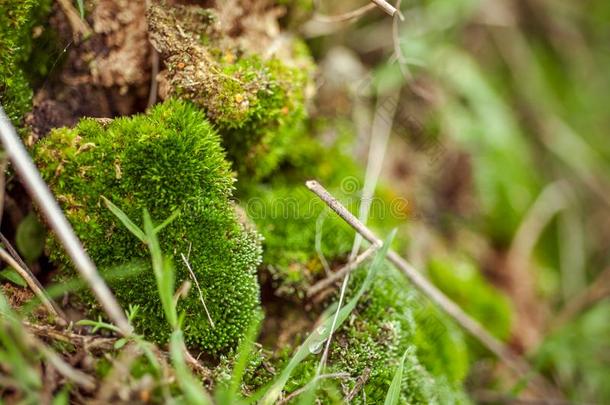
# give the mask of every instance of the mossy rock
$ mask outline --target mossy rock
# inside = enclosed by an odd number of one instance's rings
[[[75,230],[103,274],[129,263],[121,275],[108,281],[123,306],[140,304],[141,314],[136,323],[138,331],[160,343],[168,339],[169,327],[164,318],[146,247],[122,226],[102,202],[102,195],[120,208],[135,222],[139,224],[144,209],[148,210],[155,222],[159,223],[177,211],[179,216],[160,232],[161,250],[172,257],[175,265],[177,286],[191,278],[181,256],[188,256],[214,324],[210,325],[194,285],[186,298],[179,300],[178,310],[185,313],[184,328],[188,344],[216,353],[234,345],[254,319],[260,316],[259,288],[255,272],[261,258],[260,235],[239,222],[231,199],[234,181],[217,133],[207,121],[203,113],[189,103],[170,100],[153,108],[148,114],[116,119],[105,125],[93,119],[84,119],[73,129],[63,128],[55,130],[35,147],[34,156],[43,176],[57,197]],[[54,239],[50,237],[47,248],[52,260],[61,265],[65,274],[74,274],[70,262]],[[141,272],[138,277],[129,277],[129,266]],[[92,298],[84,296],[83,300],[93,306]]]

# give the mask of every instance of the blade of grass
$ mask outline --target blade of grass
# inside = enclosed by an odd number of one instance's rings
[[[191,373],[186,363],[184,356],[184,348],[185,348],[182,330],[175,330],[172,334],[170,342],[170,354],[175,370],[178,384],[186,397],[186,403],[198,405],[211,405],[212,401],[201,385]]]
[[[239,347],[237,359],[232,373],[230,387],[230,393],[237,397],[240,393],[240,384],[248,362],[248,359],[251,353],[260,328],[260,322],[253,322],[249,328]]]
[[[400,396],[402,383],[402,378],[403,374],[404,364],[406,357],[409,353],[411,346],[405,352],[402,357],[389,388],[383,405],[395,405],[399,403]]]
[[[172,212],[172,213],[168,218],[159,225],[154,228],[154,233],[158,233],[173,221],[179,214],[179,210],[176,210]]]
[[[144,232],[134,223],[131,220],[122,210],[106,198],[107,197],[102,196],[101,197],[107,208],[115,215],[128,230],[142,242],[146,243],[146,236]]]
[[[76,0],[77,5],[78,7],[79,13],[82,19],[84,19],[84,4],[83,0]]]
[[[176,308],[173,301],[174,289],[174,271],[173,266],[170,260],[164,260],[153,223],[147,210],[143,211],[145,240],[146,240],[150,251],[153,270],[163,308],[168,321],[172,328],[175,329],[178,327],[178,318]]]

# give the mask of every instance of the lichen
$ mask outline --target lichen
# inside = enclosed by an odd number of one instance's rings
[[[259,316],[259,289],[255,273],[260,260],[261,249],[258,233],[240,223],[230,199],[232,194],[234,181],[218,135],[200,111],[188,103],[170,100],[153,108],[148,114],[116,119],[105,125],[93,119],[84,119],[74,129],[62,128],[54,131],[35,146],[34,155],[44,177],[57,197],[69,219],[93,259],[105,275],[128,263],[123,273],[109,280],[110,286],[124,306],[140,304],[141,316],[136,321],[137,330],[160,343],[167,339],[169,328],[165,322],[152,271],[146,259],[148,255],[146,247],[125,229],[102,203],[102,195],[120,208],[138,224],[143,210],[147,209],[158,224],[177,211],[179,215],[160,234],[161,248],[174,259],[177,285],[192,280],[182,258],[187,256],[215,326],[210,325],[194,285],[187,297],[179,301],[178,310],[185,313],[185,333],[188,344],[216,353],[235,344],[253,320]],[[69,261],[52,237],[47,245],[51,259],[61,265],[65,274],[73,274]],[[140,271],[139,277],[129,277],[129,267]]]

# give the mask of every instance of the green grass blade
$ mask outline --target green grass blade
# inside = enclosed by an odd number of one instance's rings
[[[82,0],[76,0],[76,3],[78,7],[79,13],[81,18],[84,19],[84,1]]]
[[[173,365],[175,369],[178,384],[180,387],[186,398],[186,403],[197,405],[211,405],[212,401],[201,385],[191,373],[186,363],[183,351],[184,347],[183,334],[182,330],[175,330],[172,334],[170,342],[170,353]]]
[[[157,236],[155,232],[155,228],[150,217],[149,213],[145,210],[143,215],[144,219],[144,224],[145,240],[147,240],[151,256],[152,265],[162,305],[169,324],[175,330],[178,326],[178,318],[175,304],[173,300],[174,290],[174,271],[173,266],[170,260],[164,260]]]
[[[27,287],[27,283],[26,282],[14,269],[10,268],[7,268],[0,271],[0,279],[3,279],[8,281],[18,286],[25,288]]]
[[[179,210],[175,210],[164,222],[154,228],[155,233],[157,233],[157,234],[174,220],[179,214]]]
[[[333,316],[329,314],[315,331],[309,335],[303,344],[301,345],[277,379],[265,394],[261,401],[262,405],[271,405],[276,401],[295,368],[306,358],[328,339],[331,334],[331,330],[333,321]],[[355,308],[359,300],[366,291],[370,288],[375,276],[385,260],[385,256],[396,232],[395,229],[388,237],[381,248],[376,255],[368,270],[366,278],[356,294],[339,312],[335,326],[335,330],[339,328],[349,315]]]
[[[146,243],[146,237],[144,232],[134,223],[130,219],[124,212],[105,197],[101,196],[102,199],[107,208],[119,219],[124,226],[142,242]]]
[[[401,393],[402,379],[405,359],[409,352],[410,346],[405,352],[402,357],[389,388],[383,405],[395,405],[399,403],[400,395]]]
[[[230,387],[230,392],[236,396],[240,394],[240,384],[247,365],[248,359],[250,355],[260,328],[260,322],[252,322],[245,336],[239,346],[237,359],[233,368]]]

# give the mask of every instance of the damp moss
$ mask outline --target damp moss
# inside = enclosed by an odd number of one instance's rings
[[[259,235],[239,222],[231,198],[235,181],[216,132],[198,109],[188,103],[170,100],[153,108],[148,114],[116,119],[105,125],[91,119],[82,120],[74,129],[63,128],[55,130],[35,146],[34,157],[44,177],[57,197],[74,228],[103,274],[130,262],[121,276],[108,279],[111,287],[123,306],[139,304],[141,309],[136,328],[154,341],[164,342],[168,337],[169,329],[164,319],[146,247],[124,228],[103,204],[102,195],[120,208],[138,224],[145,208],[158,224],[177,212],[177,217],[160,233],[161,249],[173,258],[176,271],[176,285],[192,280],[181,256],[188,257],[215,326],[209,323],[194,285],[186,298],[179,300],[178,310],[185,313],[184,328],[187,342],[215,354],[235,344],[253,320],[259,316],[259,289],[255,273],[261,254]],[[54,239],[50,237],[47,248],[52,260],[61,265],[65,274],[74,274],[68,261]],[[140,271],[138,277],[129,277],[129,268]],[[85,302],[93,304],[91,297],[84,297]]]

